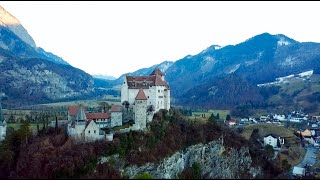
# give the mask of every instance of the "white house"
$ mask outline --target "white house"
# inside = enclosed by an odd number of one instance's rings
[[[120,126],[122,126],[122,106],[116,105],[112,105],[111,108],[110,113],[111,111],[111,127]]]
[[[284,144],[284,138],[282,138],[276,135],[272,134],[267,134],[269,135],[264,136],[264,146],[269,145],[270,145],[274,148],[280,148],[280,146]]]
[[[4,140],[6,135],[6,131],[7,125],[5,120],[4,117],[2,110],[1,100],[0,102],[0,141],[3,141]]]
[[[288,119],[285,118],[285,115],[281,115],[275,114],[274,116],[273,114],[273,119],[276,119],[280,121],[284,121]]]
[[[100,129],[109,125],[110,125],[111,119],[109,114],[107,113],[85,113],[85,108],[81,105],[77,108],[73,107],[69,107],[69,111],[74,111],[72,110],[77,109],[77,111],[75,115],[73,115],[73,112],[68,112],[68,119],[70,114],[70,122],[69,122],[67,127],[67,131],[70,136],[77,141],[87,141],[85,142],[98,140],[105,139],[105,133]]]
[[[293,176],[297,176],[301,177],[305,176],[305,168],[300,167],[296,166],[294,166],[293,171]]]
[[[229,126],[233,126],[236,125],[237,121],[235,120],[228,120],[227,122]]]

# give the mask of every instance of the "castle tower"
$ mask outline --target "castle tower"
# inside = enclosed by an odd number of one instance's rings
[[[147,107],[147,98],[142,88],[140,88],[138,93],[136,97],[135,98],[135,107],[134,105],[135,111],[135,125],[136,125],[138,129],[144,129],[146,128],[147,114],[146,115]]]

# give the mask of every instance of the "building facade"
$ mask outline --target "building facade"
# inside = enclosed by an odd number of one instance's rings
[[[77,141],[86,141],[86,142],[98,140],[106,139],[107,134],[102,130],[102,128],[109,127],[111,127],[111,117],[109,113],[86,113],[85,111],[85,107],[81,105],[79,106],[70,106],[68,109],[68,120],[69,122],[67,126],[67,131],[70,136]]]
[[[269,145],[270,145],[274,148],[278,148],[282,145],[284,144],[284,138],[282,138],[273,134],[269,134],[269,135],[264,136],[264,146]]]
[[[3,141],[5,138],[6,134],[7,124],[4,118],[3,112],[2,109],[1,100],[0,102],[0,141]]]
[[[135,101],[135,99],[141,87],[144,93],[147,98],[147,105],[148,107],[152,106],[157,113],[160,109],[164,109],[169,110],[170,108],[170,89],[168,84],[165,80],[164,78],[164,74],[157,68],[148,76],[126,76],[122,85],[121,90],[121,103],[124,103],[126,101],[132,106]]]

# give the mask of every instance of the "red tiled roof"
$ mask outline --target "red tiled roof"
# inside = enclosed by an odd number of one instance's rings
[[[135,99],[136,100],[147,100],[146,96],[142,88],[140,88],[138,93]]]
[[[108,113],[86,113],[87,120],[88,119],[107,119],[111,118],[111,115]]]
[[[111,112],[122,112],[122,106],[116,105],[112,105],[111,108]]]
[[[139,89],[141,88],[145,89],[149,89],[150,86],[160,85],[167,86],[169,89],[169,85],[164,81],[160,78],[164,75],[163,74],[157,67],[149,76],[126,76],[126,80],[129,88],[132,89]]]
[[[155,81],[155,85],[158,85],[167,86],[167,83],[166,82],[162,80],[160,75],[156,75]]]
[[[126,76],[127,83],[129,87],[130,88],[134,88],[138,89],[141,88],[148,89],[150,85],[151,86],[154,86],[155,84],[155,77],[153,76]]]
[[[79,106],[69,106],[68,109],[69,115],[74,116],[75,116],[79,108]],[[82,106],[84,111],[86,110],[84,106]]]
[[[228,120],[229,123],[236,123],[236,120]]]

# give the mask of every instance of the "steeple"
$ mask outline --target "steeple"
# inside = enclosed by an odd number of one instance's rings
[[[80,105],[75,118],[76,121],[83,120],[87,120],[84,110],[83,105]]]
[[[160,71],[160,69],[158,67],[154,69],[154,71],[149,75],[160,75],[161,77],[165,75]]]

